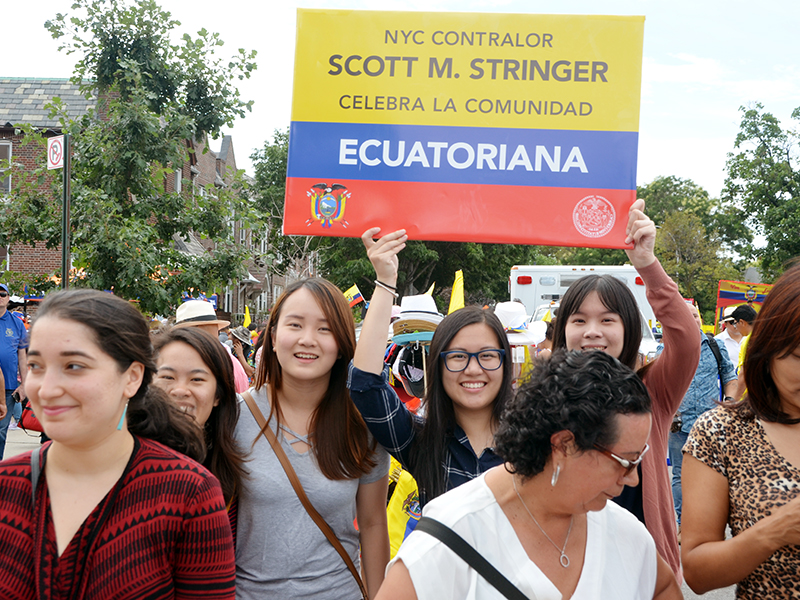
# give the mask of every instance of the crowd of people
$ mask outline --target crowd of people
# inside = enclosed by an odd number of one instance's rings
[[[218,318],[210,303],[193,299],[179,306],[173,324],[153,332],[135,307],[111,294],[87,289],[51,293],[38,309],[30,332],[11,330],[15,343],[0,354],[8,421],[14,393],[28,398],[49,439],[38,449],[0,462],[0,597],[10,599],[324,598],[430,599],[493,598],[680,598],[682,578],[699,593],[737,583],[738,598],[799,598],[800,466],[800,266],[790,268],[777,282],[757,316],[749,305],[725,312],[726,336],[703,336],[697,309],[689,307],[654,255],[656,229],[639,200],[631,207],[627,227],[628,258],[646,285],[647,298],[663,328],[663,352],[647,365],[640,359],[641,315],[631,291],[613,276],[588,275],[571,285],[526,369],[514,368],[515,349],[531,341],[499,311],[471,306],[435,318],[419,355],[400,356],[387,337],[396,314],[399,257],[408,239],[405,231],[367,230],[361,238],[375,273],[375,288],[356,343],[354,315],[341,290],[320,277],[298,281],[282,292],[256,342],[249,330]],[[390,554],[387,501],[402,471],[411,483],[415,517],[402,527],[398,550]],[[0,285],[0,323],[6,316],[8,287]]]

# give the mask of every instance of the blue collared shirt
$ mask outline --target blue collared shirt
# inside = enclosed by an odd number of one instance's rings
[[[5,389],[12,390],[18,388],[18,351],[28,347],[27,332],[23,323],[19,318],[7,311],[0,319],[0,364],[5,382]]]
[[[699,362],[695,375],[686,393],[678,411],[682,421],[681,432],[688,433],[699,416],[718,405],[720,398],[720,386],[717,362],[709,344],[707,336],[703,333],[701,341],[701,350]],[[725,343],[717,343],[722,358],[723,376],[722,386],[736,378],[734,365],[731,361]]]
[[[417,440],[416,436],[424,420],[406,409],[388,382],[389,366],[385,367],[382,375],[365,372],[355,367],[350,361],[348,377],[348,386],[351,397],[375,439],[414,476],[414,471],[409,468],[411,451]],[[445,433],[447,453],[442,467],[445,471],[448,490],[474,479],[489,469],[503,463],[502,459],[490,448],[486,448],[478,458],[461,426],[454,423],[452,429]],[[420,489],[420,503],[424,505],[425,500]]]

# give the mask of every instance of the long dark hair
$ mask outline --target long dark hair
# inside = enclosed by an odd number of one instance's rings
[[[411,471],[418,484],[421,499],[426,502],[444,493],[448,488],[448,480],[443,467],[446,461],[447,447],[445,434],[452,431],[456,421],[452,400],[445,391],[442,378],[443,362],[439,355],[448,349],[454,337],[465,327],[473,324],[484,323],[496,334],[500,349],[505,350],[502,384],[492,406],[492,418],[495,425],[512,394],[513,368],[509,343],[501,322],[492,312],[476,306],[470,306],[456,311],[443,319],[436,329],[430,347],[430,359],[427,365],[427,375],[428,387],[423,402],[425,409],[425,420],[417,429],[417,442],[410,453]]]
[[[772,374],[773,360],[787,358],[800,344],[800,265],[796,265],[784,273],[778,280],[768,295],[756,317],[747,347],[743,368],[747,392],[745,406],[763,420],[773,422],[791,424],[799,423],[800,419],[791,418],[782,408],[782,402]]]
[[[204,461],[206,449],[199,430],[167,397],[165,393],[155,386],[150,385],[156,370],[153,347],[147,322],[134,306],[112,294],[89,289],[63,290],[47,296],[37,312],[36,319],[48,316],[77,322],[91,330],[100,349],[117,363],[122,373],[137,361],[145,367],[142,382],[136,393],[129,399],[126,418],[128,429],[132,434],[148,438],[163,444],[200,462]]]
[[[565,329],[570,316],[579,311],[586,297],[592,292],[597,292],[601,302],[610,311],[619,315],[624,329],[623,348],[618,360],[635,371],[642,337],[642,329],[640,312],[634,296],[625,284],[612,275],[598,275],[594,274],[583,277],[571,285],[561,300],[553,336],[553,350],[567,347]]]
[[[215,379],[216,385],[215,396],[219,403],[213,407],[203,430],[207,448],[207,455],[203,464],[215,475],[220,482],[226,502],[230,502],[238,493],[243,479],[247,478],[247,472],[244,467],[245,457],[233,435],[238,420],[240,408],[235,389],[233,370],[231,360],[217,339],[200,329],[191,327],[173,328],[154,337],[155,352],[159,353],[170,343],[183,343],[194,349]]]
[[[347,387],[348,365],[355,352],[355,325],[351,310],[343,294],[335,285],[322,278],[313,278],[298,281],[286,288],[273,307],[264,339],[262,355],[256,374],[255,388],[261,390],[266,384],[270,403],[270,415],[267,419],[267,427],[273,413],[279,424],[282,417],[278,392],[282,387],[282,370],[273,343],[273,337],[286,301],[291,295],[302,288],[310,292],[322,309],[338,348],[339,356],[332,367],[328,389],[311,417],[310,432],[315,435],[311,450],[322,473],[330,480],[356,479],[370,472],[376,463],[372,456],[376,443],[370,444],[366,425],[350,397]]]

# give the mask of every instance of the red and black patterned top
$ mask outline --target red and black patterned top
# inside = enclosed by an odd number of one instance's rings
[[[0,598],[7,600],[98,600],[235,599],[234,549],[223,497],[218,481],[201,465],[162,445],[144,438],[135,438],[134,450],[122,477],[90,514],[59,558],[44,469],[48,444],[41,449],[42,467],[36,494],[36,519],[33,515],[30,452],[0,463]]]

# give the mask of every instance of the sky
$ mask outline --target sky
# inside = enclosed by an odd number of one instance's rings
[[[726,155],[733,150],[741,119],[740,107],[760,102],[787,127],[794,127],[790,112],[800,105],[800,55],[796,49],[796,25],[800,20],[800,3],[787,0],[766,0],[756,7],[750,0],[680,0],[568,0],[555,1],[528,0],[276,0],[262,3],[251,0],[160,0],[161,6],[182,24],[178,31],[193,33],[202,28],[218,32],[232,55],[238,47],[257,50],[258,68],[250,79],[238,85],[244,100],[254,100],[253,112],[223,132],[231,134],[238,166],[253,174],[249,155],[272,138],[274,130],[287,128],[291,119],[292,83],[297,8],[571,14],[645,15],[645,20],[637,184],[643,185],[662,175],[691,179],[717,198],[724,185]],[[70,12],[71,0],[0,1],[4,27],[5,56],[0,64],[0,77],[71,77],[76,57],[57,52],[58,44],[44,28],[44,22],[60,12]]]

